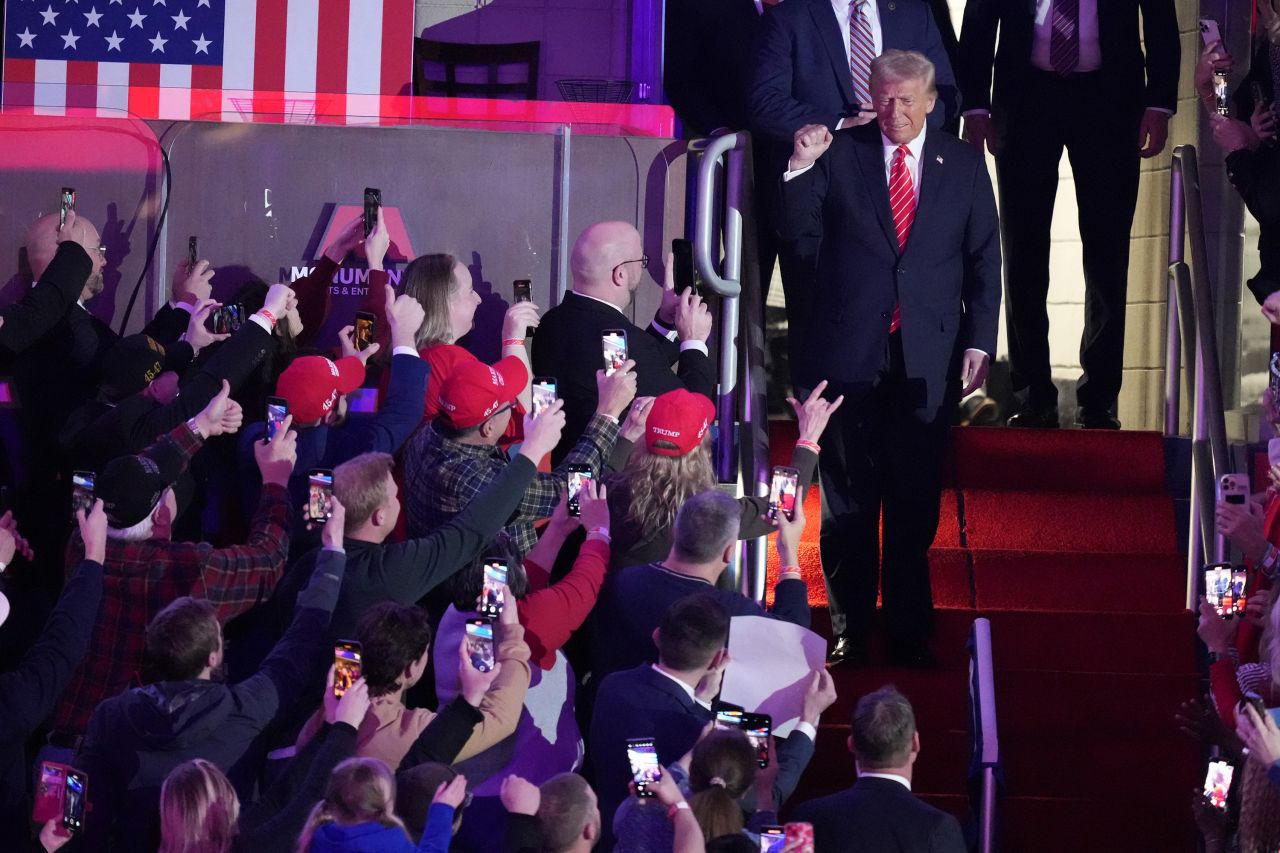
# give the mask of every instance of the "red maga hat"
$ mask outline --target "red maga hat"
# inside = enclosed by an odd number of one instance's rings
[[[655,399],[647,417],[645,429],[646,446],[650,454],[677,457],[687,455],[699,446],[716,415],[714,403],[705,396],[682,389],[677,389],[661,395]]]
[[[357,357],[349,356],[334,361],[322,356],[303,356],[294,360],[278,378],[276,394],[288,401],[290,411],[296,424],[309,424],[325,417],[333,408],[339,397],[358,389],[365,379],[365,365]]]
[[[506,356],[491,366],[481,361],[473,361],[460,365],[444,382],[440,391],[440,412],[455,428],[464,429],[481,424],[505,406],[514,402],[529,380],[528,370],[517,356]]]

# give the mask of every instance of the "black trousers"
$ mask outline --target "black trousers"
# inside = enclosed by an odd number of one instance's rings
[[[1102,71],[1064,77],[1032,69],[1017,102],[994,109],[993,117],[1002,149],[996,157],[1005,268],[1005,304],[1014,392],[1026,390],[1033,406],[1056,406],[1057,392],[1051,377],[1047,307],[1051,218],[1059,182],[1058,167],[1065,147],[1074,175],[1085,284],[1085,324],[1080,349],[1082,372],[1077,388],[1077,404],[1087,408],[1111,410],[1121,388],[1130,235],[1139,183],[1138,129],[1143,109],[1140,100],[1127,93],[1118,93]]]
[[[882,588],[884,617],[891,640],[900,643],[921,643],[932,634],[933,620],[928,556],[939,522],[941,472],[948,439],[947,407],[923,409],[923,383],[906,375],[900,334],[891,334],[883,370],[873,386],[860,392],[842,389],[846,402],[834,413],[823,436],[819,465],[822,501],[820,547],[834,634],[863,639],[874,617],[878,589]],[[883,562],[881,558],[880,522],[883,513]]]

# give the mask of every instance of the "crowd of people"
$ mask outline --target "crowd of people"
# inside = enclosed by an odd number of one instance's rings
[[[638,233],[627,223],[594,224],[579,237],[571,261],[575,289],[552,311],[519,301],[506,312],[500,361],[488,365],[460,346],[478,305],[467,269],[447,254],[422,256],[408,265],[397,293],[380,268],[388,242],[380,214],[366,237],[359,218],[342,228],[315,273],[291,286],[246,282],[232,300],[245,307],[238,326],[219,323],[210,261],[179,264],[168,301],[141,333],[119,337],[85,307],[99,291],[104,260],[95,225],[72,210],[37,220],[23,244],[34,284],[0,315],[0,354],[21,404],[23,463],[0,524],[6,658],[0,680],[0,737],[6,745],[0,797],[0,848],[57,850],[521,851],[762,849],[810,762],[823,713],[837,700],[831,674],[819,666],[800,686],[794,730],[755,743],[742,728],[716,724],[732,616],[764,617],[809,626],[809,596],[798,565],[805,501],[826,427],[843,402],[824,398],[825,384],[796,400],[798,489],[782,512],[770,513],[768,499],[726,495],[711,468],[714,378],[706,347],[713,320],[701,297],[665,282],[659,313],[645,329],[624,314],[642,281]],[[889,811],[936,828],[958,850],[959,824],[908,793],[919,742],[909,701],[889,687],[859,701],[849,746],[861,774],[898,780],[879,793],[858,788],[867,816]],[[346,327],[334,352],[317,348],[312,334],[329,314],[327,279],[359,247],[373,272],[364,310],[375,317],[370,341]],[[775,533],[782,570],[769,608],[719,583],[739,540]],[[800,807],[820,846],[848,829],[846,811],[824,800]],[[531,366],[557,372],[559,398],[536,412],[530,403]],[[629,347],[621,365],[602,362],[600,330],[625,328]],[[648,737],[655,765],[640,773],[629,762],[628,742]],[[351,412],[351,395],[364,386],[379,391],[375,412]],[[813,834],[786,831],[776,849],[813,850]]]

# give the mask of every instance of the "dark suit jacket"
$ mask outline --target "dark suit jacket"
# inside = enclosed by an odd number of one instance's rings
[[[880,129],[876,123],[835,133],[832,146],[808,172],[782,183],[779,231],[801,256],[817,256],[815,279],[788,290],[793,381],[800,387],[812,387],[823,378],[832,381],[831,393],[863,393],[884,368],[891,311],[900,302],[902,341],[908,378],[919,387],[918,409],[937,409],[956,377],[947,375],[957,349],[976,348],[994,356],[1001,294],[1001,260],[997,214],[990,180],[983,157],[971,146],[944,132],[927,130],[921,158],[921,188],[915,221],[905,250],[900,255],[891,211]]]
[[[25,292],[19,301],[0,309],[0,317],[4,321],[0,329],[0,349],[7,351],[4,355],[20,353],[32,346],[55,326],[79,296],[92,268],[92,262],[85,250],[76,243],[68,241],[59,245],[57,252],[37,284]]]
[[[1097,8],[1102,70],[1119,101],[1176,111],[1180,56],[1179,35],[1173,0],[1098,0]],[[966,109],[1001,108],[1023,96],[1022,78],[1031,67],[1035,3],[1030,0],[969,0],[964,10],[957,73]],[[1000,33],[998,50],[996,46],[997,27]],[[1143,22],[1139,33],[1139,11]],[[991,88],[994,68],[994,95]]]
[[[829,0],[789,0],[767,10],[754,51],[754,73],[750,82],[749,104],[752,131],[790,149],[793,133],[805,124],[822,124],[834,129],[842,115],[850,114],[856,105],[844,43],[848,36],[841,31]],[[928,5],[921,0],[877,0],[884,48],[922,51],[935,65],[939,100],[929,118],[930,128],[941,127],[947,118],[959,115],[959,94],[950,63]]]
[[[654,396],[683,387],[714,400],[716,383],[715,366],[707,356],[696,350],[680,351],[677,344],[662,337],[650,329],[643,329],[633,323],[621,312],[598,301],[569,292],[562,303],[543,315],[533,345],[532,364],[534,375],[556,377],[559,395],[564,401],[566,424],[561,442],[552,455],[556,464],[575,445],[593,414],[597,404],[596,372],[603,367],[601,335],[605,329],[623,328],[627,333],[629,357],[636,362],[637,396]]]
[[[629,795],[627,786],[631,779],[626,750],[627,739],[654,737],[659,761],[663,767],[679,759],[695,744],[704,725],[713,718],[711,711],[697,703],[676,683],[646,663],[632,669],[610,674],[600,685],[591,721],[588,747],[595,769],[594,787],[597,793],[604,830],[603,849],[611,849],[613,815],[620,803]]]
[[[826,853],[966,853],[967,849],[958,823],[954,817],[923,802],[895,780],[863,777],[859,779],[850,789],[800,805],[793,812],[791,820],[813,824],[816,850]]]
[[[760,27],[761,18],[752,0],[668,0],[666,5],[663,86],[667,100],[681,120],[685,138],[704,136],[718,128],[745,129],[747,125],[747,91],[752,69],[751,49]]]

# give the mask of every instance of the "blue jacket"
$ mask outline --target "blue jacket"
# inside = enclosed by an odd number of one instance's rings
[[[431,806],[421,842],[416,846],[411,842],[403,829],[374,822],[345,826],[330,824],[317,829],[311,842],[310,853],[426,853],[447,853],[449,848],[454,811],[453,807],[438,803]]]

